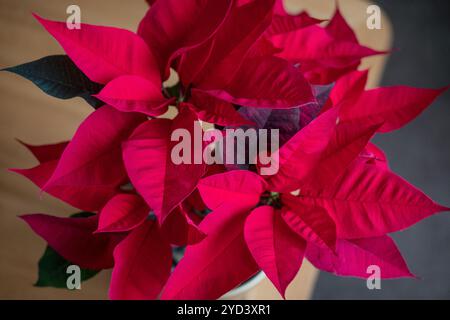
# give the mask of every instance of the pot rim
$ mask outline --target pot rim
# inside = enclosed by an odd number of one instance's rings
[[[231,290],[225,294],[220,298],[224,299],[229,299],[239,295],[251,289],[261,282],[266,276],[263,271],[259,271],[259,272],[252,277],[252,278],[235,288]]]

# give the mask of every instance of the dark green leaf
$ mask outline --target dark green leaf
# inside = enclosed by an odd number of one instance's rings
[[[75,97],[81,97],[86,100],[89,104],[95,108],[100,107],[103,103],[92,96],[100,91],[102,87],[100,84],[93,82],[79,70],[77,66],[72,62],[68,56],[64,55],[54,55],[45,57],[35,61],[12,67],[4,69],[5,70],[22,76],[31,81],[47,94],[62,99],[67,99]]]
[[[83,212],[85,211],[77,213],[71,215],[70,217],[73,218],[85,218],[95,215],[95,213],[89,212]]]
[[[73,264],[62,257],[55,251],[50,247],[48,245],[45,251],[39,262],[39,277],[34,286],[43,287],[68,288],[66,284],[67,278],[71,275],[66,272],[68,267]],[[81,269],[81,281],[87,280],[95,275],[101,271],[98,270]]]

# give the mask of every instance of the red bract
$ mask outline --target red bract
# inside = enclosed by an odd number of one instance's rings
[[[179,46],[178,50],[172,49],[170,54],[165,53],[164,61],[172,61],[176,55],[181,55],[176,66],[185,95],[189,95],[189,89],[195,88],[230,103],[259,107],[274,108],[290,108],[312,102],[313,98],[310,87],[301,72],[285,61],[272,56],[272,51],[263,50],[264,54],[255,58],[255,52],[261,53],[261,40],[265,31],[271,26],[273,0],[262,0],[245,2],[233,1],[186,1],[173,12],[170,2],[155,3],[141,23],[139,33],[151,46],[164,41],[163,48]],[[182,37],[179,32],[188,32],[182,20],[166,15],[177,15],[179,9],[184,19],[188,19],[192,30],[187,37]],[[208,18],[199,19],[198,14],[202,15],[212,5],[214,10],[209,9]],[[228,4],[229,11],[222,9],[220,15],[216,15],[221,6],[225,6],[224,2]],[[185,41],[196,43],[187,51]],[[232,125],[234,121],[230,119],[226,125]],[[158,27],[150,27],[158,22]],[[163,22],[159,23],[160,19],[168,19]],[[161,25],[164,32],[154,33],[160,31]],[[180,36],[184,41],[179,41]],[[216,22],[221,19],[221,23]],[[159,52],[159,48],[154,48]]]
[[[272,282],[283,297],[284,298],[286,289],[288,285],[293,279],[300,268],[306,248],[306,242],[293,231],[288,226],[283,220],[280,214],[271,206],[262,206],[253,210],[247,218],[245,222],[245,239],[250,251],[258,264]]]
[[[213,36],[229,14],[232,7],[233,1],[227,0],[203,1],[187,0],[182,2],[175,0],[157,1],[148,11],[139,26],[138,33],[146,42],[154,54],[158,62],[159,69],[164,78],[168,76],[168,70],[173,60],[182,54],[204,43]]]
[[[252,211],[245,223],[245,237],[248,246],[256,262],[283,295],[287,286],[300,268],[301,261],[294,259],[303,256],[305,240],[309,247],[327,252],[328,258],[317,253],[314,263],[319,265],[329,263],[322,268],[334,272],[338,274],[358,276],[366,275],[366,268],[371,262],[381,261],[383,266],[390,265],[384,277],[398,277],[411,275],[392,241],[350,240],[354,239],[379,237],[405,228],[434,213],[448,209],[433,202],[421,192],[383,168],[372,164],[363,163],[356,153],[354,163],[334,185],[319,187],[315,184],[303,183],[299,196],[293,196],[288,193],[280,195],[282,210],[275,210],[267,205],[253,210],[264,191],[264,181],[256,174],[246,171],[237,171],[211,176],[202,180],[199,189],[206,204],[215,210],[211,215],[226,209],[247,215]],[[193,281],[191,273],[185,271],[189,266],[179,264],[169,282],[171,286],[165,289],[167,297],[184,299],[189,297],[189,292],[208,292],[215,298],[217,287],[211,288],[205,284]],[[358,244],[362,245],[364,250],[372,254],[368,257],[360,250],[348,251]],[[219,271],[213,273],[229,273],[224,263]],[[185,288],[183,283],[189,283],[189,287]],[[332,262],[324,259],[332,259],[338,262]],[[356,177],[347,177],[353,173]],[[285,258],[291,263],[283,262]],[[355,242],[353,246],[346,245]],[[297,236],[289,235],[294,232]],[[354,179],[366,179],[358,181]],[[360,175],[361,170],[365,173]]]
[[[192,93],[191,103],[187,104],[197,115],[200,120],[211,123],[223,126],[229,126],[250,125],[254,124],[252,122],[247,120],[239,114],[231,103],[216,98],[198,90],[194,89]]]
[[[115,263],[111,279],[109,295],[111,299],[156,299],[169,276],[172,263],[172,257],[170,245],[162,236],[159,229],[157,221],[146,221],[127,236],[122,242],[118,244],[114,251],[114,259]]]
[[[406,277],[415,277],[409,270],[406,264],[394,242],[389,236],[386,235],[374,238],[366,238],[350,240],[338,240],[337,245],[336,254],[325,248],[321,248],[309,243],[306,252],[306,257],[313,265],[322,270],[342,276],[350,276],[363,278],[367,278],[367,267],[373,265],[379,266],[382,271],[381,275],[383,279],[399,278]],[[350,261],[353,263],[346,263]]]
[[[93,234],[97,226],[97,216],[93,216],[88,218],[64,218],[56,217],[40,214],[21,215],[22,219],[40,236],[47,241],[50,246],[66,259],[78,265],[83,268],[95,269],[101,269],[110,268],[114,265],[112,253],[115,247],[122,237],[122,235],[116,235],[112,236],[99,234]]]
[[[151,210],[138,195],[130,194],[117,194],[104,206],[99,214],[99,220],[97,232],[123,232],[131,230],[142,223],[148,216]]]
[[[44,91],[62,97],[82,96],[98,108],[81,124],[70,142],[40,146],[25,145],[40,162],[32,169],[11,169],[28,178],[44,191],[80,209],[94,212],[89,218],[60,218],[37,214],[22,217],[55,251],[70,262],[91,269],[113,268],[109,294],[111,299],[217,299],[262,270],[282,295],[300,268],[304,257],[319,269],[345,276],[365,277],[368,265],[378,265],[384,278],[408,277],[412,275],[395,244],[387,234],[404,229],[431,215],[449,209],[436,203],[418,189],[390,171],[385,154],[369,140],[376,134],[393,131],[413,120],[446,89],[422,89],[402,86],[365,90],[368,71],[356,71],[362,58],[381,53],[360,45],[355,34],[338,10],[326,25],[304,12],[294,16],[286,12],[280,0],[149,0],[150,8],[141,22],[137,34],[121,29],[83,24],[79,30],[68,30],[65,23],[36,18],[61,45],[72,61],[60,59],[79,79],[62,94],[41,86]],[[280,129],[281,147],[271,151],[272,160],[279,166],[278,172],[270,176],[259,175],[263,165],[244,164],[245,170],[232,170],[238,166],[189,162],[175,163],[171,155],[178,146],[171,135],[180,128],[192,136],[203,131],[199,120],[210,122],[219,129],[226,127]],[[179,83],[174,88],[163,88],[162,82],[168,78],[170,68],[179,75]],[[172,249],[185,247],[185,255],[172,271]],[[189,151],[191,157],[203,153],[205,145],[193,142]],[[177,107],[178,114],[170,119],[161,117],[170,105]]]
[[[174,146],[178,143],[171,141],[171,133],[177,129],[185,129],[193,136],[195,130],[202,131],[195,115],[185,106],[174,120],[164,119],[149,120],[138,127],[123,145],[123,158],[131,181],[136,188],[155,212],[159,220],[163,222],[167,215],[188,196],[193,192],[199,180],[205,173],[205,164],[174,164],[171,157]],[[191,156],[202,151],[202,146],[196,146],[192,144]]]
[[[82,210],[93,211],[99,210],[106,202],[109,198],[117,192],[117,185],[101,186],[94,185],[90,187],[86,184],[81,183],[79,184],[72,184],[53,186],[47,186],[45,191],[51,195],[70,204],[71,205]],[[12,171],[20,174],[26,177],[42,190],[52,176],[59,162],[61,155],[68,143],[61,143],[61,144],[38,146],[31,146],[31,150],[36,156],[41,164],[29,169],[9,169]]]
[[[74,188],[89,189],[105,196],[92,200],[97,203],[103,205],[107,199],[116,192],[117,188],[127,180],[127,174],[123,165],[121,153],[121,142],[130,135],[135,126],[146,119],[141,115],[129,113],[122,113],[109,106],[104,106],[93,113],[81,124],[70,143],[64,150],[50,178],[42,187],[45,192],[60,188]],[[89,210],[98,210],[102,206],[98,206]]]
[[[47,20],[35,15],[36,18],[54,38],[58,41],[69,56],[75,63],[92,81],[104,84],[120,76],[127,75],[134,75],[149,79],[156,87],[161,81],[157,71],[157,65],[154,57],[152,53],[141,38],[135,34],[129,31],[116,28],[96,26],[83,24],[80,29],[71,30],[67,28],[66,23]]]
[[[324,185],[334,181],[356,156],[361,153],[373,135],[381,125],[382,120],[361,122],[354,121],[350,122],[340,121],[338,108],[333,108],[318,117],[293,137],[276,153],[279,163],[279,172],[267,179],[273,191],[292,191],[297,189],[308,180],[312,183]]]
[[[301,188],[300,195],[297,201],[298,208],[307,207],[316,207],[325,208],[336,224],[338,237],[349,239],[378,236],[398,231],[406,228],[428,216],[440,211],[444,211],[448,209],[435,203],[419,190],[387,169],[372,164],[362,163],[357,160],[345,171],[335,184],[313,189],[307,185]]]
[[[353,31],[347,24],[338,10],[325,28],[314,25],[304,28],[271,36],[271,41],[278,47],[283,49],[278,55],[294,63],[300,63],[300,68],[311,83],[318,84],[326,84],[337,80],[341,76],[357,68],[362,58],[383,53],[360,45]]]
[[[108,83],[99,94],[94,96],[121,111],[128,112],[140,112],[149,116],[158,116],[164,114],[167,110],[169,104],[174,102],[174,99],[167,100],[163,96],[160,86],[142,77],[129,75],[119,77]]]
[[[229,204],[221,207],[203,220],[200,227],[208,236],[198,244],[187,247],[184,257],[170,277],[161,296],[162,299],[216,299],[252,276],[258,271],[258,267],[245,243],[244,236],[244,223],[247,212],[233,204]]]

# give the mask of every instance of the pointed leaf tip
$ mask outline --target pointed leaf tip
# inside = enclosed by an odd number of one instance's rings
[[[275,211],[273,207],[267,206],[261,206],[252,211],[245,221],[244,232],[246,243],[255,260],[260,267],[278,290],[284,300],[286,289],[297,273],[302,263],[306,245],[306,241],[291,230],[284,221],[279,211]]]

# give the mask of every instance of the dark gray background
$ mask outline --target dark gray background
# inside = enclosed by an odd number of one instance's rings
[[[393,235],[412,272],[419,276],[421,280],[404,279],[396,280],[382,280],[381,290],[368,290],[365,280],[338,277],[322,272],[313,295],[313,299],[450,299],[450,213],[442,213],[425,220],[405,231]],[[437,88],[450,84],[450,0],[379,0],[375,2],[382,7],[390,18],[394,27],[394,47],[400,50],[391,55],[382,82],[383,86],[404,84],[411,86]],[[393,170],[421,189],[439,203],[450,207],[450,92],[446,92],[417,119],[397,132],[375,137],[375,142],[385,150]]]

